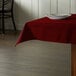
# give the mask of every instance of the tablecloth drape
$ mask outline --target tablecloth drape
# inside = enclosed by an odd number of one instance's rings
[[[27,22],[24,26],[23,30],[22,30],[18,39],[16,45],[22,42],[29,40],[34,40],[32,39],[47,41],[56,42],[65,43],[69,43],[76,44],[76,14],[73,14],[73,15],[65,19],[59,20],[53,20],[47,17],[45,17],[38,19]]]

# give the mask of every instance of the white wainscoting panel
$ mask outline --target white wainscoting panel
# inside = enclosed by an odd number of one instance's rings
[[[34,19],[40,18],[46,16],[50,16],[50,14],[63,14],[76,13],[76,0],[15,0],[15,18],[16,24],[19,30],[21,30],[26,22],[31,20]]]
[[[51,14],[57,14],[58,10],[57,5],[57,0],[51,0]]]
[[[32,0],[32,14],[33,18],[39,18],[39,0]]]
[[[70,12],[70,0],[58,0],[58,14],[69,14]]]
[[[71,13],[76,14],[76,0],[71,0]]]
[[[49,16],[50,15],[50,11],[52,9],[50,8],[51,0],[39,0],[39,17]]]

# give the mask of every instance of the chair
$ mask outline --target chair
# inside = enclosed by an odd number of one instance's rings
[[[0,0],[0,18],[2,18],[2,32],[4,35],[5,31],[5,24],[4,19],[6,18],[10,18],[11,16],[12,20],[14,29],[16,32],[16,28],[14,19],[13,8],[14,0]]]

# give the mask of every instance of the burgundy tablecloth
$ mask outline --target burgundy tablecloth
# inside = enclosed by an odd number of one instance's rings
[[[31,21],[26,23],[22,31],[21,32],[16,44],[18,44],[25,41],[30,40],[36,39],[37,40],[49,41],[54,42],[67,43],[71,43],[76,44],[76,16],[74,13],[72,16],[66,19],[62,20],[53,20],[47,17],[42,18],[34,20]]]

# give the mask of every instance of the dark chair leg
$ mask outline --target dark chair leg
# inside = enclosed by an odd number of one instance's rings
[[[4,13],[2,13],[2,33],[5,34],[5,30],[4,23]]]
[[[11,12],[12,21],[13,23],[14,29],[16,32],[16,28],[14,19],[13,12]]]

